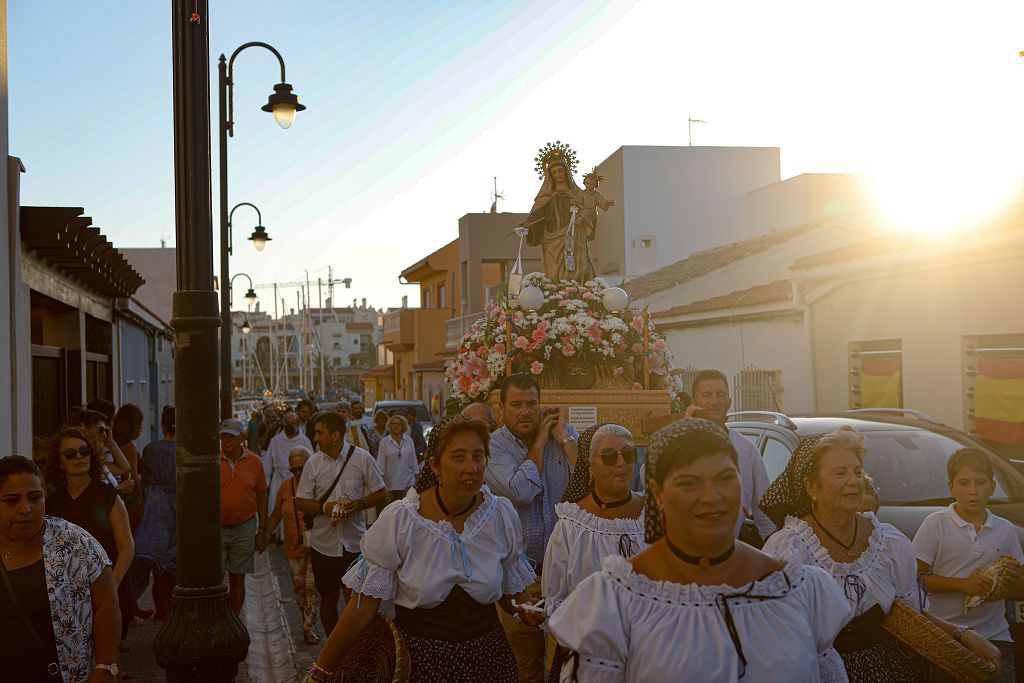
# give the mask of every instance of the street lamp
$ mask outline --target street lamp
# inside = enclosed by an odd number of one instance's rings
[[[231,251],[223,246],[230,243],[230,217],[228,211],[228,181],[227,138],[233,136],[233,63],[240,53],[250,47],[258,47],[268,50],[277,58],[280,66],[280,82],[275,85],[266,105],[261,109],[272,113],[279,126],[286,129],[293,124],[296,112],[305,110],[287,82],[284,60],[278,51],[267,43],[259,42],[248,42],[238,47],[228,59],[221,53],[218,66],[219,78],[219,142],[221,234],[221,277],[227,281],[229,274],[228,257]],[[233,411],[233,400],[231,388],[230,348],[231,326],[226,293],[221,292],[221,384],[220,397],[222,419],[231,418]],[[250,239],[257,250],[261,252],[270,239],[262,225],[257,225]]]
[[[247,631],[230,608],[221,563],[219,432],[216,416],[217,402],[217,295],[213,287],[213,246],[211,205],[209,74],[209,0],[172,0],[172,49],[176,250],[176,279],[171,322],[174,333],[174,402],[176,406],[176,445],[177,555],[176,581],[170,611],[153,643],[154,656],[170,682],[233,682],[250,645]]]
[[[246,316],[241,328],[242,333],[248,335],[251,331],[251,326]]]
[[[250,307],[256,304],[257,299],[257,295],[254,290],[251,277],[245,273],[238,273],[232,277],[228,285],[228,295],[229,309],[233,304],[231,294],[233,286],[233,281],[238,277],[245,277],[249,282],[249,288],[244,297],[248,306]]]

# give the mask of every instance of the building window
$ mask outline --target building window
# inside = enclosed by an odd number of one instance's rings
[[[849,343],[849,371],[848,375],[849,395],[849,405],[851,409],[870,408],[903,408],[902,363],[901,340],[897,339],[871,341],[853,342]]]
[[[781,370],[764,370],[751,366],[741,371],[734,376],[733,383],[733,395],[735,399],[735,409],[741,411],[760,411],[783,412],[781,397]]]
[[[431,292],[428,288],[423,291],[423,299],[422,304],[423,308],[431,308],[432,299]]]
[[[962,355],[964,398],[964,427],[1005,457],[1018,458],[1024,457],[1024,333],[1004,335],[968,336],[962,338]]]
[[[446,293],[446,287],[442,284],[438,289],[438,307],[442,309],[447,308]]]
[[[359,340],[357,339],[353,339],[353,346],[359,347]]]

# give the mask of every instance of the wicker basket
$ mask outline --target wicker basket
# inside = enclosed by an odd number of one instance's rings
[[[402,635],[396,625],[390,620],[378,613],[370,624],[362,633],[346,655],[337,670],[343,683],[351,683],[391,681],[393,683],[407,683],[410,677],[411,667],[409,653]]]
[[[943,631],[928,618],[914,610],[904,602],[898,599],[893,602],[891,610],[882,623],[883,629],[899,641],[911,649],[928,662],[957,681],[964,683],[985,682],[993,676],[995,669],[993,664],[980,658]]]

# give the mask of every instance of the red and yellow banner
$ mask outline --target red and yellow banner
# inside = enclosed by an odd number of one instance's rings
[[[975,431],[980,437],[993,441],[1010,444],[1024,444],[1024,360],[991,358],[983,356],[979,358],[978,373],[975,379],[974,399]]]
[[[860,383],[862,407],[867,408],[902,408],[902,385],[901,356],[896,356],[888,359],[871,358],[865,357],[861,359],[860,368]]]

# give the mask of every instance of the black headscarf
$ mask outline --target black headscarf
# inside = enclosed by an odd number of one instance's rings
[[[802,441],[790,459],[785,470],[769,487],[762,496],[759,506],[779,529],[784,525],[786,516],[802,517],[808,514],[812,506],[812,501],[806,490],[805,481],[813,468],[816,454],[820,447],[820,441],[827,435],[816,435],[807,438]]]
[[[590,451],[592,439],[597,430],[609,423],[599,423],[585,430],[579,437],[577,459],[573,473],[561,502],[577,503],[592,492],[593,485],[590,467]]]
[[[437,477],[430,466],[430,462],[437,454],[438,444],[442,441],[444,436],[455,426],[470,424],[486,430],[486,425],[480,421],[460,415],[453,415],[441,419],[431,430],[427,438],[426,455],[420,472],[415,483],[415,488],[418,493],[438,484]],[[485,439],[485,449],[489,444]]]

